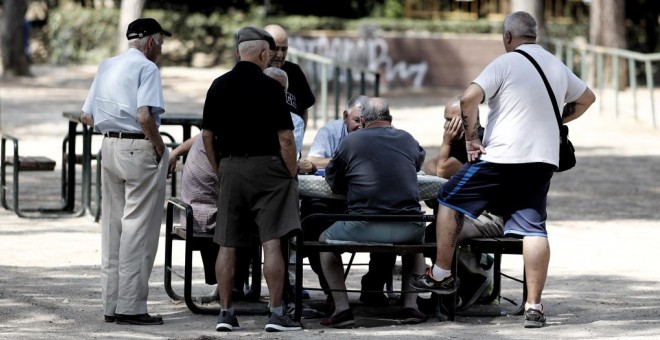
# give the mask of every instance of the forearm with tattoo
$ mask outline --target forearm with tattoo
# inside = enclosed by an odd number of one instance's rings
[[[469,128],[470,124],[469,122],[469,118],[465,113],[461,112],[462,121],[464,130],[466,132],[465,137],[466,141],[477,139],[479,138],[478,131],[479,123],[477,119],[472,125],[472,128]]]

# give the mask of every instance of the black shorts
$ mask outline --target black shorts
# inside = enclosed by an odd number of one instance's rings
[[[221,159],[218,171],[220,191],[219,190],[217,225],[215,229],[214,241],[221,246],[232,247],[249,246],[255,225],[263,242],[284,236],[293,230],[300,228],[300,221],[298,187],[297,177],[291,177],[280,156],[255,156],[253,157],[234,157]]]

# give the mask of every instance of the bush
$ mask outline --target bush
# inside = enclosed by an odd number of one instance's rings
[[[360,31],[367,27],[388,32],[404,32],[457,33],[486,34],[501,32],[501,23],[483,19],[472,21],[417,19],[373,18],[351,20],[329,17],[301,16],[265,17],[261,12],[248,13],[232,10],[222,13],[218,11],[208,14],[158,9],[149,9],[144,12],[144,17],[154,17],[167,29],[173,33],[173,37],[167,39],[160,62],[162,65],[203,66],[219,65],[230,66],[235,62],[233,33],[241,27],[247,25],[262,27],[270,23],[278,23],[291,32],[300,32],[317,30],[332,31]],[[115,53],[117,27],[119,15],[119,9],[90,9],[73,6],[61,6],[51,11],[48,22],[40,31],[33,31],[31,35],[35,46],[41,46],[44,50],[34,54],[34,62],[49,62],[59,64],[73,63],[96,64]],[[568,38],[578,35],[587,36],[587,25],[570,25],[548,24],[547,29],[550,36],[558,38]]]

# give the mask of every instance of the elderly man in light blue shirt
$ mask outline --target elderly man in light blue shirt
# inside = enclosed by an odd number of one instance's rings
[[[168,160],[168,152],[159,133],[160,116],[165,110],[160,75],[156,62],[160,55],[164,36],[171,36],[155,19],[141,18],[129,24],[126,35],[131,47],[122,54],[105,60],[101,63],[82,109],[82,122],[93,127],[105,136],[102,146],[102,262],[102,293],[105,321],[136,325],[155,325],[163,323],[161,316],[150,316],[147,312],[148,283],[157,250],[163,211]]]
[[[349,133],[361,128],[361,123],[360,118],[362,114],[362,110],[367,100],[367,96],[357,96],[349,99],[347,105],[347,110],[344,110],[342,119],[337,119],[329,122],[319,129],[310,148],[307,159],[313,163],[318,168],[325,168],[331,158],[341,142]]]

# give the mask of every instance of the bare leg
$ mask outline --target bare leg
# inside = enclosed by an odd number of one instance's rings
[[[458,243],[458,238],[462,231],[464,218],[463,215],[448,207],[441,205],[440,204],[437,216],[436,233],[437,246],[436,265],[441,268],[450,271],[452,263],[455,249]]]
[[[528,236],[523,239],[523,257],[528,291],[527,300],[526,302],[530,304],[537,304],[541,303],[541,296],[546,280],[550,256],[550,249],[548,239],[545,237]]]
[[[285,267],[279,238],[263,242],[264,259],[263,272],[268,287],[270,299],[270,308],[276,308],[282,306],[282,297],[285,274]]]
[[[345,290],[346,286],[344,278],[343,263],[340,254],[329,252],[320,252],[320,260],[324,275],[330,289],[336,289]],[[335,307],[333,315],[335,315],[350,308],[347,292],[333,291],[331,293],[334,301]],[[319,239],[322,242],[326,241],[323,233]]]
[[[416,253],[418,254],[407,254],[402,256],[402,287],[404,291],[411,291],[410,280],[411,274],[419,275],[423,275],[425,270],[425,262],[422,254]],[[418,309],[417,302],[418,293],[406,293],[402,294],[404,307],[408,307]]]
[[[232,308],[232,289],[234,285],[234,279],[236,267],[236,248],[230,247],[220,247],[215,265],[215,269],[217,280],[219,287],[220,303],[222,308]]]

